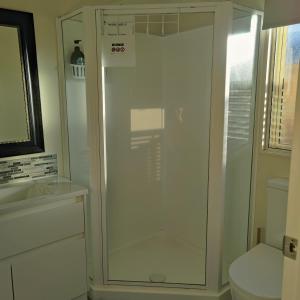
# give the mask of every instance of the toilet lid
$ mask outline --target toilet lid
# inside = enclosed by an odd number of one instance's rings
[[[232,263],[229,269],[229,276],[231,281],[239,288],[252,295],[260,297],[279,299],[281,298],[283,263],[283,255],[280,250],[264,244],[259,244],[248,252],[240,257]]]

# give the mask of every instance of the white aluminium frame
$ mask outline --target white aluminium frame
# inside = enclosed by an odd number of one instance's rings
[[[234,5],[228,1],[223,2],[211,2],[174,4],[104,6],[94,6],[86,7],[59,18],[57,22],[59,62],[61,100],[62,137],[64,145],[64,175],[69,177],[69,159],[65,80],[63,54],[62,22],[82,12],[83,19],[85,40],[84,47],[86,62],[86,88],[88,127],[88,140],[90,151],[90,176],[89,195],[90,203],[89,207],[90,213],[90,253],[92,261],[89,271],[90,284],[96,286],[107,284],[136,285],[148,286],[144,284],[117,282],[108,281],[107,266],[108,262],[106,250],[106,205],[105,160],[105,140],[104,132],[105,120],[103,120],[103,80],[101,72],[101,39],[99,38],[101,30],[101,11],[112,11],[118,13],[155,12],[169,12],[181,10],[187,12],[215,12],[212,77],[210,134],[209,173],[207,230],[206,286],[201,286],[178,284],[160,284],[154,286],[167,287],[194,288],[207,289],[213,291],[219,291],[222,287],[223,226],[224,214],[224,199],[226,159],[226,137],[229,85],[227,65],[227,39],[231,31],[234,8],[249,10],[244,7]],[[248,9],[252,12],[256,11]]]
[[[221,270],[222,266],[222,242],[224,190],[225,164],[227,158],[223,154],[226,147],[226,134],[224,134],[224,124],[226,124],[224,111],[226,111],[224,97],[226,90],[225,84],[226,80],[226,67],[227,37],[231,30],[231,23],[233,6],[228,2],[223,3],[203,3],[190,5],[186,4],[163,5],[125,6],[120,7],[116,6],[106,6],[97,8],[97,27],[101,33],[101,12],[105,11],[106,14],[165,13],[177,13],[179,8],[181,12],[215,12],[214,37],[212,59],[213,59],[212,76],[211,111],[210,146],[210,159],[209,178],[214,180],[209,180],[208,194],[207,235],[206,286],[197,285],[177,284],[155,284],[155,286],[164,287],[205,288],[212,290],[218,291],[222,286]],[[134,285],[153,286],[153,284],[112,281],[108,281],[108,260],[106,246],[103,249],[103,272],[105,284]],[[106,198],[105,167],[101,169],[102,214],[102,224],[103,232],[106,232]],[[102,166],[105,166],[105,138],[104,134],[105,124],[105,120],[102,120],[101,140]],[[99,61],[98,69],[102,70],[101,59],[101,40],[98,32],[97,41],[98,57]],[[103,238],[103,245],[107,245],[106,237],[104,233]],[[103,85],[103,78],[99,79],[99,85]],[[104,100],[101,96],[102,107],[104,104]],[[103,110],[101,114],[103,117]]]
[[[88,271],[89,283],[97,285],[103,284],[102,261],[102,245],[101,220],[101,203],[100,172],[101,168],[100,149],[100,144],[99,95],[101,95],[101,86],[98,85],[98,75],[97,56],[96,29],[96,24],[95,11],[90,7],[85,7],[57,19],[58,45],[59,75],[60,93],[61,101],[60,108],[62,123],[63,154],[64,158],[64,169],[63,176],[70,178],[69,148],[68,143],[67,106],[67,98],[65,84],[64,55],[63,44],[63,30],[62,25],[64,21],[81,14],[82,16],[84,36],[85,38],[84,48],[86,64],[86,92],[88,137],[89,157],[89,192],[87,198],[87,209],[86,216],[88,217],[87,224],[87,236],[89,241],[87,246],[88,254]]]

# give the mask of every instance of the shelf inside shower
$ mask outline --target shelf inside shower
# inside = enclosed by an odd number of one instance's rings
[[[157,235],[156,236],[112,252],[109,257],[109,279],[117,281],[150,282],[174,283],[199,285],[205,283],[205,265],[203,265],[205,251],[176,240],[166,236]]]

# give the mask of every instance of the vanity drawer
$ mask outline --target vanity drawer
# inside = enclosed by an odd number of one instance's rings
[[[0,217],[0,259],[14,255],[35,248],[72,236],[79,234],[84,232],[84,218],[83,201],[77,200],[82,198],[58,201],[50,205],[41,205],[31,209],[21,210],[11,214]]]
[[[78,296],[87,292],[86,271],[85,240],[81,237],[64,240],[44,247],[42,247],[16,257],[12,263],[12,272],[14,291],[14,300],[66,300],[77,299]]]

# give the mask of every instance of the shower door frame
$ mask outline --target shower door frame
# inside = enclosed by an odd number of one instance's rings
[[[109,280],[108,276],[107,221],[106,190],[106,163],[105,154],[106,150],[105,137],[105,121],[103,107],[104,109],[105,101],[103,92],[104,86],[102,71],[98,78],[101,93],[100,98],[100,132],[101,136],[100,140],[101,146],[101,193],[102,203],[101,208],[102,214],[102,227],[103,283],[113,285],[141,286],[150,287],[170,287],[200,289],[205,289],[219,291],[222,287],[222,251],[224,190],[226,158],[223,154],[226,147],[226,115],[226,94],[230,90],[226,87],[227,77],[226,68],[227,38],[231,31],[233,9],[233,5],[229,2],[217,3],[218,2],[204,3],[160,5],[145,5],[101,6],[96,8],[97,36],[98,70],[102,70],[101,55],[101,40],[102,24],[101,19],[104,10],[106,14],[129,14],[142,13],[146,14],[157,13],[178,13],[178,11],[186,13],[200,12],[207,13],[214,13],[214,18],[212,62],[211,78],[210,117],[210,134],[208,184],[207,212],[206,243],[206,265],[205,284],[203,285],[172,283],[152,283]]]

